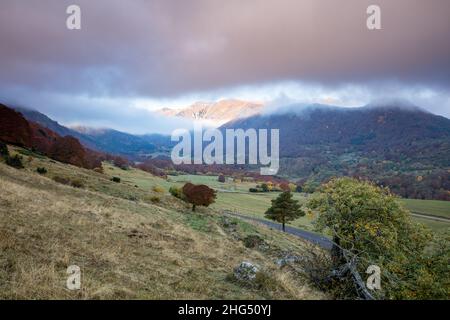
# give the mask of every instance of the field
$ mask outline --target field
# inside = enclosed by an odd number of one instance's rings
[[[231,193],[219,192],[216,202],[212,207],[218,210],[229,210],[245,214],[262,218],[264,217],[264,213],[271,204],[271,200],[275,198],[279,193],[275,192],[267,193]],[[313,230],[312,222],[314,218],[314,214],[309,214],[294,221],[290,224],[297,227],[308,230]],[[301,203],[306,203],[306,197],[300,194],[294,194],[294,198]]]
[[[164,192],[153,191],[154,186],[168,187],[170,183],[139,170],[122,170],[105,164],[105,175],[32,155],[24,159],[25,169],[17,170],[0,163],[0,299],[317,299],[326,298],[325,294],[309,286],[305,278],[277,267],[274,262],[281,253],[290,252],[301,255],[310,246],[298,238],[262,227],[225,217],[210,209],[200,209],[198,213],[192,213],[187,205]],[[229,280],[234,268],[242,261],[251,261],[261,267],[262,280],[254,288]],[[75,264],[82,269],[82,291],[68,291],[65,286],[67,266]],[[249,248],[243,244],[248,235],[258,235],[268,244],[267,249]],[[78,181],[78,188],[53,180],[58,177],[59,181]],[[35,172],[37,167],[45,167],[48,172],[42,176]],[[113,176],[122,177],[120,184],[110,180]],[[233,230],[228,229],[230,224],[235,226]]]
[[[205,184],[218,190],[216,202],[211,207],[218,211],[229,210],[261,218],[264,218],[264,213],[271,204],[271,200],[278,196],[279,192],[261,193],[249,193],[248,189],[255,186],[255,183],[247,182],[235,183],[227,180],[225,183],[220,183],[217,176],[197,175],[187,175],[169,176],[167,180],[151,176],[142,177],[142,172],[134,169],[126,171],[114,168],[110,165],[106,165],[105,167],[110,175],[116,174],[121,177],[127,182],[131,184],[136,184],[144,188],[150,189],[154,186],[158,185],[167,189],[174,185],[181,187],[184,183],[189,182],[196,184]],[[439,217],[450,218],[450,202],[433,200],[401,199],[400,202],[413,213]],[[433,230],[440,232],[448,230],[450,223],[423,218],[414,216],[413,219],[428,226]],[[307,215],[289,224],[309,231],[313,230],[313,222],[316,216],[314,212],[309,212]],[[307,201],[308,194],[294,193],[294,198],[303,204]]]
[[[405,207],[409,209],[411,212],[420,214],[431,215],[440,217],[449,218],[450,220],[450,202],[448,201],[427,200],[409,199],[402,199],[401,201],[404,203]]]

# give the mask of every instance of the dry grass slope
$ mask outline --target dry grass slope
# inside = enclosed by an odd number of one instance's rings
[[[201,212],[200,217],[191,215],[184,204],[165,198],[156,206],[148,200],[155,192],[123,183],[119,184],[109,181],[110,177],[102,174],[58,163],[44,158],[33,157],[26,161],[25,170],[17,170],[0,163],[0,299],[266,299],[324,299],[324,294],[308,286],[306,280],[287,270],[276,267],[272,256],[260,251],[246,248],[243,243],[224,229],[217,214],[208,210]],[[255,262],[261,266],[270,277],[270,285],[259,288],[249,288],[227,280],[234,267],[243,260]],[[238,232],[258,233],[269,242],[299,253],[305,244],[298,239],[256,226],[242,225]],[[78,291],[66,290],[66,268],[73,264],[80,266],[82,271],[82,289]],[[86,187],[79,189],[56,183],[51,178],[55,175],[80,179]],[[34,172],[36,167],[48,168],[47,176],[41,176]]]

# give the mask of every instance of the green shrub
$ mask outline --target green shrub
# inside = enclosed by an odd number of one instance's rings
[[[11,157],[12,156],[8,156],[4,159],[6,159],[6,164],[17,169],[21,169],[24,168],[22,160],[23,160],[22,156],[20,156],[16,154],[15,156]]]
[[[163,193],[165,192],[164,188],[163,188],[159,186],[154,186],[152,189],[153,191],[159,193]]]
[[[224,278],[228,281],[237,284],[242,287],[252,289],[259,290],[266,293],[271,292],[278,291],[281,287],[277,280],[273,277],[266,271],[258,271],[255,276],[255,279],[252,281],[236,279],[234,272],[229,274]]]
[[[259,247],[259,246],[264,244],[265,243],[264,239],[257,235],[247,235],[243,240],[244,246],[248,248],[254,248]]]
[[[260,191],[256,188],[249,188],[249,192],[256,193]]]
[[[177,186],[173,186],[171,187],[170,187],[169,191],[171,195],[177,198],[182,199],[184,198],[184,196],[181,188],[175,187]]]
[[[44,167],[39,167],[35,170],[40,174],[45,174],[47,173],[47,169]]]
[[[9,153],[8,148],[6,144],[2,142],[0,142],[0,156],[5,157],[9,156]]]
[[[56,177],[53,177],[53,180],[58,183],[66,185],[69,185],[70,184],[70,180],[66,178],[58,176],[54,176]]]
[[[114,177],[110,180],[117,183],[120,183],[121,181],[122,180],[118,177]]]
[[[160,203],[161,199],[160,198],[156,196],[152,196],[150,199],[151,202],[154,203]]]
[[[103,168],[101,167],[97,167],[92,170],[98,173],[103,174],[104,172]]]
[[[72,187],[77,188],[82,188],[84,187],[84,183],[80,180],[72,180],[70,184]]]
[[[333,235],[334,246],[331,251],[334,270],[340,270],[341,266],[353,262],[355,273],[364,274],[370,265],[377,265],[382,271],[383,279],[381,289],[370,293],[376,298],[385,299],[440,299],[446,296],[441,293],[448,290],[448,276],[437,270],[448,269],[449,254],[448,246],[446,251],[436,249],[434,254],[431,249],[433,242],[433,235],[427,228],[411,219],[411,213],[399,203],[397,197],[386,188],[381,188],[370,182],[349,178],[334,178],[320,188],[308,204],[308,209],[317,210],[320,214],[315,223],[316,230],[320,232],[326,231]],[[341,298],[356,296],[361,291],[355,291],[355,286],[360,284],[354,282],[355,277],[347,276],[344,283],[342,277],[334,280],[347,284],[348,291],[341,290]],[[440,257],[446,263],[438,263]]]
[[[138,197],[134,195],[128,195],[126,198],[131,201],[138,201]]]
[[[278,290],[280,286],[276,279],[271,276],[268,272],[262,271],[260,271],[256,273],[256,277],[254,283],[254,285],[257,289],[270,292],[276,291]]]

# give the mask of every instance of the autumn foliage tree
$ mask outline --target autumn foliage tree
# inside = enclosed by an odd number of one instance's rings
[[[65,136],[57,139],[50,149],[49,156],[54,159],[61,162],[71,164],[80,167],[84,167],[85,163],[86,151],[77,139],[71,136]]]
[[[187,183],[183,186],[182,191],[185,197],[185,201],[192,204],[192,211],[195,211],[196,206],[203,206],[207,207],[215,201],[216,195],[216,190],[212,189],[205,185],[195,185],[191,183]]]
[[[279,187],[283,192],[290,191],[291,191],[291,189],[288,183],[281,183],[280,185],[279,183]]]
[[[129,161],[126,159],[122,157],[118,156],[113,156],[113,161],[112,159],[114,166],[115,166],[124,170],[126,170],[129,166]]]
[[[285,231],[285,223],[296,219],[305,215],[305,212],[301,209],[301,205],[299,204],[297,200],[292,199],[292,193],[289,191],[280,194],[276,199],[272,200],[272,206],[266,211],[265,216],[270,219],[278,222],[282,224],[283,231]]]
[[[0,103],[0,140],[6,143],[30,148],[32,145],[32,137],[33,133],[27,120],[23,116],[22,114]]]
[[[347,274],[348,290],[355,290],[355,275],[359,274],[363,275],[371,264],[379,267],[381,271],[381,290],[370,293],[376,298],[392,299],[431,298],[441,298],[446,296],[445,283],[449,283],[446,273],[439,274],[438,270],[448,269],[449,249],[432,251],[429,249],[433,242],[431,233],[424,226],[413,221],[409,211],[402,207],[397,199],[388,189],[379,187],[369,182],[348,178],[333,179],[321,187],[316,195],[308,202],[308,207],[319,211],[319,216],[316,222],[317,231],[326,231],[333,236],[332,262],[334,271],[329,274],[334,274],[345,267],[350,267],[351,274]]]

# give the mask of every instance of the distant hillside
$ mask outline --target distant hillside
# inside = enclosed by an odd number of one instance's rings
[[[30,120],[25,119],[21,113],[4,105],[0,104],[0,142],[20,146],[47,156],[55,160],[66,163],[85,168],[92,169],[101,167],[101,162],[107,158],[104,154],[89,149],[82,146],[78,139],[70,135],[62,136],[48,128]]]
[[[51,130],[64,137],[69,135],[77,138],[81,143],[87,147],[101,151],[105,151],[97,149],[95,140],[86,135],[80,133],[76,131],[59,124],[58,122],[39,112],[35,110],[30,109],[21,107],[12,107],[18,111],[28,120],[37,123],[42,126]]]
[[[94,143],[95,147],[99,150],[110,153],[123,155],[131,158],[135,158],[141,156],[145,156],[156,151],[155,145],[142,137],[134,135],[111,129],[94,129],[82,127],[78,127],[73,129]]]
[[[180,109],[164,108],[158,111],[162,114],[168,116],[173,116],[186,118],[194,120],[209,120],[214,123],[220,125],[233,120],[252,116],[260,113],[263,108],[263,104],[259,103],[233,99],[227,99],[216,102],[197,102],[186,108]]]
[[[318,105],[297,108],[297,112],[291,111],[267,115],[259,115],[226,123],[222,128],[273,128],[280,129],[280,152],[282,159],[279,173],[287,176],[299,178],[302,183],[308,182],[312,186],[330,177],[344,175],[366,177],[388,186],[404,197],[423,198],[434,198],[450,200],[450,120],[424,111],[416,107],[374,106],[359,108],[342,108]],[[286,110],[295,110],[294,107]]]
[[[37,111],[19,107],[14,107],[14,109],[22,113],[25,118],[53,131],[64,137],[69,135],[75,137],[85,146],[98,151],[125,156],[129,158],[134,159],[147,155],[156,151],[163,146],[170,143],[170,138],[162,135],[154,135],[138,136],[111,129],[96,129],[84,127],[68,128],[51,119],[47,116]]]

